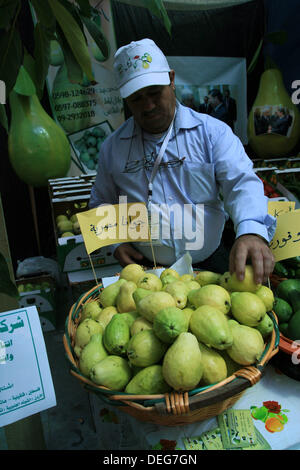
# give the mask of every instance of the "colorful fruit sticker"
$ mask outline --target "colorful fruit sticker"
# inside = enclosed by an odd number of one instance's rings
[[[280,404],[276,401],[265,401],[261,407],[253,406],[250,407],[252,417],[256,420],[259,420],[265,423],[265,429],[269,432],[273,433],[282,431],[284,429],[284,425],[287,423],[288,419],[285,413],[291,411],[286,409],[282,409]]]

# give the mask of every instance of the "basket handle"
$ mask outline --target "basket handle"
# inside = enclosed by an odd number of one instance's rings
[[[191,397],[188,396],[188,392],[183,393],[173,392],[165,395],[165,401],[156,403],[154,406],[157,413],[161,415],[175,414],[176,415],[185,414],[220,402],[230,398],[235,395],[240,393],[258,381],[259,381],[264,371],[260,370],[255,367],[249,367],[236,372],[233,376],[229,377],[222,382],[219,382],[215,387],[211,387],[208,391],[205,390]]]

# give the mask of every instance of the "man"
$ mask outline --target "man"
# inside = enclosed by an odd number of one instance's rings
[[[205,96],[204,99],[203,103],[201,103],[199,107],[199,111],[200,113],[209,114],[211,113],[211,105],[210,105],[208,100],[208,96]]]
[[[231,128],[234,133],[234,124],[237,119],[237,113],[236,100],[231,97],[230,95],[230,91],[231,90],[227,89],[224,92],[224,104],[226,108],[228,116],[228,121],[227,123]]]
[[[289,125],[290,127],[288,116],[286,116],[284,108],[279,108],[275,113],[276,118],[273,122],[272,126],[270,126],[269,133],[274,133],[286,136],[288,131]]]
[[[208,94],[209,102],[211,106],[212,110],[210,114],[213,117],[222,121],[226,123],[228,123],[229,119],[228,113],[223,101],[223,96],[221,92],[217,89],[212,89],[214,90],[210,90]]]
[[[170,266],[186,252],[190,251],[194,265],[204,266],[205,260],[213,257],[219,248],[227,211],[234,223],[236,238],[231,249],[227,269],[236,273],[239,279],[243,280],[246,260],[251,258],[257,284],[265,281],[274,268],[274,259],[268,244],[275,230],[275,219],[267,214],[267,199],[264,195],[262,183],[252,170],[253,164],[247,156],[241,143],[226,124],[209,116],[198,113],[180,104],[175,97],[175,71],[171,70],[163,53],[150,39],[144,39],[122,47],[116,52],[114,65],[120,93],[133,115],[105,140],[101,146],[97,175],[91,194],[90,208],[104,204],[119,204],[119,196],[127,196],[127,203],[141,201],[148,203],[152,193],[151,206],[162,208],[162,221],[169,221],[171,237],[160,237],[154,248],[157,265]],[[138,243],[122,243],[115,248],[114,255],[122,266],[132,263],[142,263],[144,257],[152,261],[151,247]],[[197,249],[187,249],[187,242],[192,239],[191,230],[187,231],[190,221],[202,229],[205,244],[197,243]],[[176,203],[176,208],[192,209],[186,211],[186,219],[182,220],[179,213],[172,218],[172,212]],[[183,236],[176,238],[176,232],[183,226]],[[215,271],[224,272],[224,268],[217,265]],[[160,164],[158,159],[166,146]],[[192,233],[197,237],[199,230]],[[198,215],[195,220],[195,210]]]

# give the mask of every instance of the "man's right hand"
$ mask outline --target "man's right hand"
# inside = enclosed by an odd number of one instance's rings
[[[129,264],[137,263],[137,264],[142,260],[144,259],[143,255],[135,249],[133,247],[130,243],[124,243],[120,245],[119,245],[114,252],[114,257],[119,261],[120,265],[124,267]]]

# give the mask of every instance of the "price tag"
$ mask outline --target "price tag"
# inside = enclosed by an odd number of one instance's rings
[[[284,213],[293,211],[295,208],[295,201],[269,201],[268,204],[268,213],[274,217],[276,217],[276,218],[280,215]]]
[[[272,240],[270,244],[270,249],[272,250],[275,260],[278,261],[286,259],[300,255],[300,209],[281,214],[277,218],[277,224],[276,231]]]
[[[144,241],[149,240],[148,216],[146,204],[139,201],[135,203],[128,203],[112,205],[106,205],[100,206],[94,209],[76,214],[84,241],[86,249],[88,254],[104,246],[118,243]]]
[[[5,312],[0,314],[0,427],[7,425],[56,405],[56,399],[42,331],[39,317],[36,306]]]

